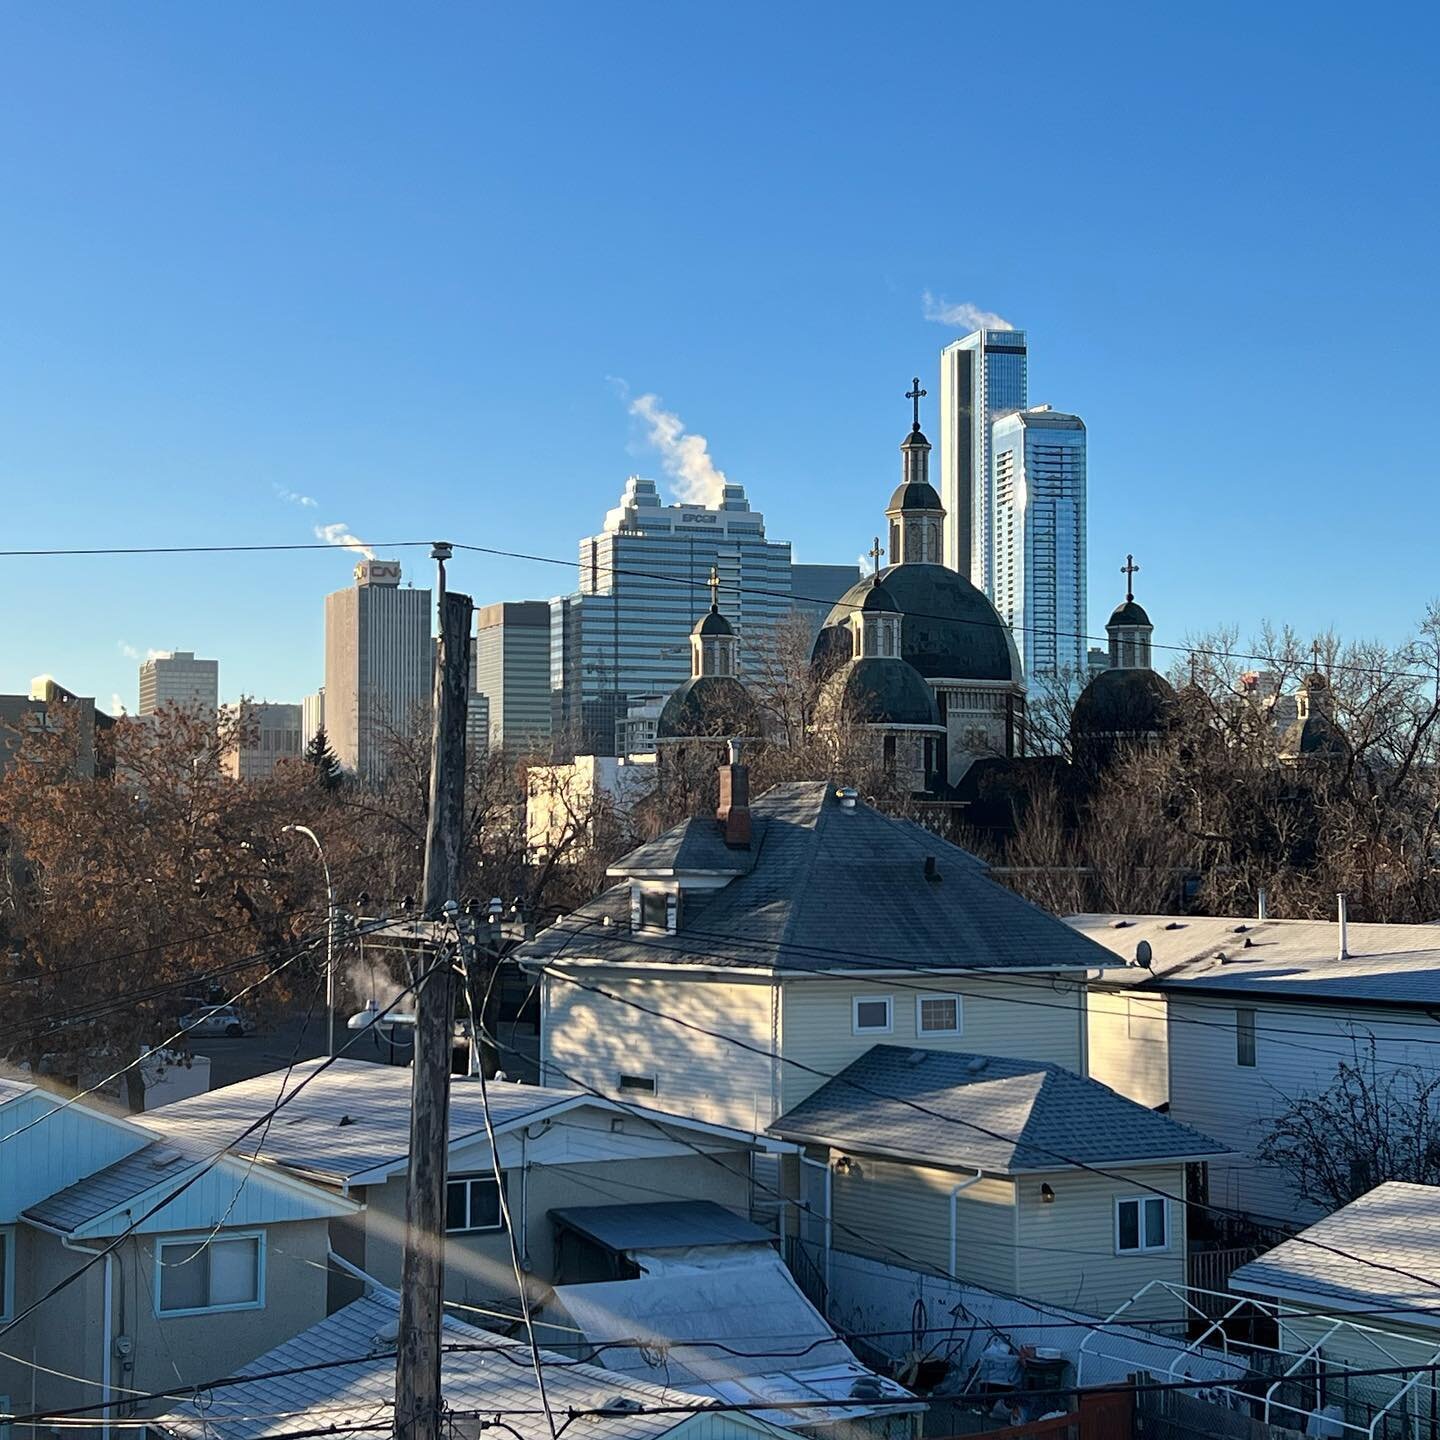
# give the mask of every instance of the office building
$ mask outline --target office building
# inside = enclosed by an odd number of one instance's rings
[[[513,755],[544,752],[548,756],[551,735],[550,646],[551,608],[546,600],[490,604],[476,609],[471,688],[487,697],[489,712],[489,748]]]
[[[142,717],[153,715],[166,706],[171,705],[213,716],[218,710],[218,661],[197,658],[193,652],[176,651],[154,655],[142,662],[139,671],[139,701],[138,714]]]
[[[1020,650],[1027,679],[1049,674],[1088,679],[1087,645],[1086,486],[1086,429],[1080,418],[1042,406],[1005,414],[993,422],[991,446],[994,510],[993,602]]]
[[[74,773],[81,778],[103,778],[114,773],[113,747],[104,740],[114,727],[114,718],[96,708],[95,698],[80,696],[60,685],[49,674],[33,678],[27,695],[0,695],[0,775],[14,764],[28,735],[69,729],[74,745]]]
[[[793,564],[792,569],[792,613],[803,618],[809,628],[808,640],[811,645],[834,605],[862,578],[859,565]]]
[[[486,694],[471,692],[467,698],[466,721],[466,755],[467,767],[477,767],[485,761],[490,749],[490,703]]]
[[[249,781],[271,778],[280,763],[297,761],[302,753],[302,706],[243,700],[237,705],[225,707],[226,716],[235,722],[235,733],[222,758],[222,770],[233,779]]]
[[[309,747],[316,734],[325,728],[324,707],[324,686],[311,695],[305,696],[302,702],[301,741],[302,752]]]
[[[431,592],[427,589],[402,588],[399,562],[366,559],[355,566],[355,586],[329,594],[325,600],[325,659],[324,714],[327,737],[340,764],[367,780],[383,780],[392,738],[411,734],[428,723],[433,671]]]
[[[752,511],[740,484],[726,483],[718,505],[663,504],[653,481],[631,476],[618,506],[607,514],[602,532],[580,541],[579,592],[551,601],[551,669],[552,721],[557,752],[611,755],[631,697],[669,694],[690,674],[690,631],[710,606],[709,576],[713,567],[719,576],[719,601],[738,634],[740,675],[762,665],[782,621],[791,613],[791,546],[766,539],[763,514]]]
[[[991,425],[999,413],[1028,407],[1028,359],[1025,331],[979,330],[942,349],[940,406],[941,498],[945,511],[944,564],[958,571],[993,601],[993,477],[990,462]]]

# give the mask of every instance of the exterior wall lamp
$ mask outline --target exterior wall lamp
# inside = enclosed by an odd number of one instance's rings
[[[1043,1204],[1053,1204],[1056,1198],[1054,1188],[1047,1182],[1043,1182],[1040,1188],[1040,1197]]]

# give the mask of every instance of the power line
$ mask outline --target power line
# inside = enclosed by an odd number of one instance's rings
[[[0,550],[0,558],[39,558],[283,552],[346,549],[324,542],[243,545],[21,548]],[[917,611],[905,611],[909,617],[991,629],[997,622],[1013,633],[1040,633],[1099,644],[1108,643],[1108,637],[1051,628],[1008,625],[1004,622]],[[1224,659],[1275,665],[1288,657],[1210,647],[1152,642],[1152,649],[1219,660]],[[838,608],[860,609],[860,603],[746,585],[726,586],[730,593]],[[1352,673],[1378,679],[1386,677],[1435,682],[1434,671],[1417,671],[1390,666],[1375,666],[1332,661],[1326,666],[1331,672]],[[578,561],[506,549],[453,542],[455,549],[495,557],[578,570]],[[605,566],[606,575],[649,580],[695,590],[706,588],[706,582],[625,567]],[[367,550],[430,547],[430,540],[368,543]]]

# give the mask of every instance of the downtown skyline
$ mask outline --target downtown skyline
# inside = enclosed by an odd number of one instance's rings
[[[1384,374],[1382,400],[1421,414],[1435,388],[1437,306],[1419,236],[1433,233],[1435,200],[1420,60],[1435,19],[1415,10],[1412,44],[1398,52],[1379,21],[1335,11],[1305,34],[1277,15],[1249,15],[1243,50],[1219,22],[1137,10],[1052,16],[1027,51],[1026,95],[1004,115],[1005,153],[1066,164],[1066,225],[1037,232],[994,207],[995,183],[970,167],[952,184],[943,142],[964,130],[932,54],[1000,55],[1002,18],[920,6],[901,21],[843,9],[825,30],[782,15],[759,48],[751,30],[642,6],[604,25],[577,7],[531,16],[420,12],[408,27],[376,7],[308,11],[281,52],[234,16],[162,7],[114,14],[81,6],[0,20],[0,151],[16,221],[0,239],[5,312],[18,341],[0,353],[0,482],[7,499],[5,547],[302,543],[333,524],[375,545],[440,537],[557,558],[572,568],[465,556],[452,577],[482,605],[569,593],[577,538],[594,531],[631,471],[676,488],[652,439],[683,425],[805,563],[853,563],[873,535],[874,496],[890,482],[910,375],[922,375],[933,438],[940,350],[991,314],[1029,333],[1029,398],[1083,416],[1089,433],[1089,615],[1092,634],[1123,591],[1119,564],[1133,550],[1162,643],[1228,621],[1247,638],[1263,618],[1396,640],[1436,594],[1426,542],[1439,516],[1424,451],[1378,462],[1354,387],[1365,365]],[[300,700],[323,671],[323,595],[347,584],[355,556],[317,551],[276,555],[5,560],[11,590],[46,599],[0,639],[0,689],[22,690],[33,673],[134,709],[137,666],[148,650],[188,650],[220,660],[222,696]],[[896,226],[900,196],[918,187],[925,224]],[[429,584],[423,552],[400,552],[409,580]],[[486,58],[497,46],[532,63],[501,70]],[[72,88],[46,86],[62,57]]]

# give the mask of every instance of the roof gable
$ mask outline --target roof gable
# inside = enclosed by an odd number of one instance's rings
[[[1222,1145],[1093,1081],[1050,1063],[877,1044],[774,1123],[770,1130],[791,1140],[811,1140],[905,1159],[917,1164],[979,1169],[999,1174],[1066,1169],[1073,1161],[1089,1167],[1226,1153]]]

